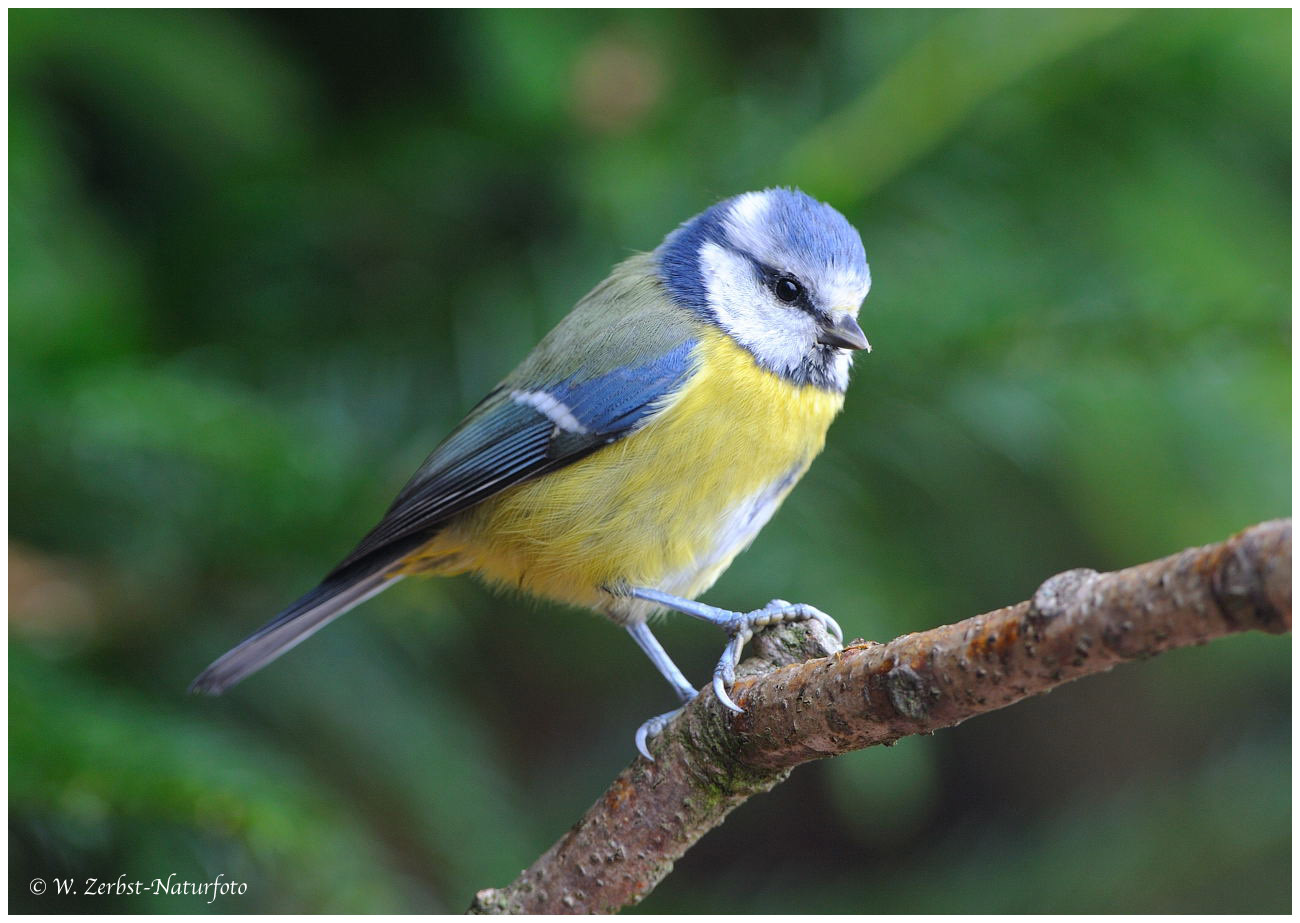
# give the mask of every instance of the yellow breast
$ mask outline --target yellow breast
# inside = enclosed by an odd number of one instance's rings
[[[702,326],[695,356],[698,371],[645,428],[567,467],[504,492],[459,516],[409,563],[408,569],[444,573],[474,572],[493,582],[517,587],[529,593],[618,615],[607,587],[626,585],[653,587],[691,598],[707,589],[763,525],[824,445],[826,430],[843,403],[843,395],[808,386],[796,386],[758,367],[748,353],[715,328]]]

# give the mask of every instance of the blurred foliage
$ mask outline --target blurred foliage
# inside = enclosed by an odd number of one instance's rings
[[[462,910],[476,888],[503,884],[561,834],[632,754],[631,730],[672,697],[630,641],[599,619],[486,593],[468,580],[403,584],[219,701],[182,695],[195,672],[317,579],[373,521],[428,449],[616,261],[726,194],[786,182],[833,201],[862,231],[877,282],[862,319],[871,341],[827,451],[772,525],[708,597],[739,608],[781,595],[832,610],[852,634],[884,639],[1018,600],[1059,569],[1128,566],[1290,511],[1290,12],[199,12],[12,11],[10,15],[10,909],[26,911]],[[1125,669],[938,735],[807,767],[705,839],[642,908],[651,911],[1286,911],[1290,905],[1290,652],[1286,641],[1244,636]],[[173,874],[248,882],[242,898],[30,896],[30,878]],[[708,628],[674,620],[661,633],[690,676],[703,679],[720,641]]]

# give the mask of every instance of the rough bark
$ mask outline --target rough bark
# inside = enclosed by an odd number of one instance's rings
[[[1113,573],[1074,569],[1046,580],[1030,600],[946,626],[903,636],[887,644],[855,641],[839,652],[820,626],[785,626],[760,633],[731,694],[745,713],[733,716],[707,690],[651,744],[656,761],[635,760],[563,838],[507,887],[480,891],[469,911],[479,913],[613,912],[639,901],[671,871],[674,861],[739,803],[778,784],[797,764],[944,728],[1120,664],[1243,631],[1288,632],[1291,620],[1291,524],[1289,519],[1259,524],[1223,542]]]

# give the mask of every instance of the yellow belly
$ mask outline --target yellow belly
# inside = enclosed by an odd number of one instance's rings
[[[646,428],[569,466],[506,491],[460,515],[406,563],[404,570],[447,574],[471,571],[491,582],[511,586],[542,597],[597,609],[622,620],[634,616],[608,589],[623,586],[654,587],[691,599],[709,587],[748,543],[823,447],[827,428],[842,405],[843,395],[807,386],[798,387],[758,367],[750,355],[719,331],[706,327],[696,348],[699,371]]]

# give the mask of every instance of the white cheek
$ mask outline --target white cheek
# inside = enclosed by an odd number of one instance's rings
[[[756,278],[747,260],[711,242],[701,246],[700,263],[710,302],[719,323],[734,339],[753,353],[766,366],[778,371],[795,372],[813,349],[817,333],[816,322],[807,313],[778,305],[765,287]]]

